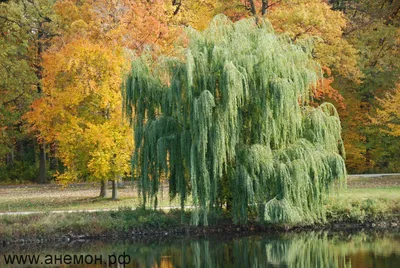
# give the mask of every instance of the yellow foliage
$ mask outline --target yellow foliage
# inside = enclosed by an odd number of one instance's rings
[[[47,53],[44,58],[44,68],[43,91],[45,96],[34,103],[32,110],[26,117],[33,127],[40,131],[40,136],[50,142],[56,142],[58,146],[58,156],[67,168],[65,173],[57,175],[59,181],[66,183],[78,179],[89,179],[96,180],[113,179],[129,172],[130,153],[132,149],[132,138],[131,130],[123,119],[120,88],[126,64],[122,50],[118,47],[114,48],[99,44],[95,44],[85,39],[77,39],[67,44],[59,50]]]
[[[400,136],[400,82],[396,87],[393,93],[388,93],[384,99],[378,99],[379,105],[380,103],[381,108],[376,111],[376,117],[372,118],[372,122],[377,125],[385,126],[385,128],[382,128],[383,131],[389,134],[397,137]]]
[[[224,7],[227,4],[220,0],[214,1],[210,0],[190,1],[186,1],[166,1],[166,11],[169,17],[169,25],[173,27],[182,26],[180,25],[190,26],[199,30],[202,30],[206,28],[213,17],[218,14],[222,12]]]
[[[357,50],[352,47],[347,41],[342,38],[343,30],[347,24],[344,16],[341,12],[333,11],[329,5],[320,0],[292,0],[280,3],[269,10],[267,17],[278,31],[285,32],[290,36],[292,40],[297,41],[301,39],[310,38],[311,36],[318,37],[314,53],[314,55],[321,65],[329,68],[333,71],[351,79],[357,82],[362,75],[357,66]]]

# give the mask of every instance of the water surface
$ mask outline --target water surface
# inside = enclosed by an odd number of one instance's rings
[[[72,263],[63,267],[108,267],[113,262],[128,263],[125,267],[354,267],[400,267],[400,236],[398,232],[393,231],[382,233],[361,232],[355,233],[344,233],[314,232],[275,234],[262,234],[247,236],[220,235],[203,237],[149,237],[145,239],[107,242],[103,241],[93,241],[60,245],[22,246],[11,248],[1,248],[0,255],[0,267],[18,267],[18,265],[6,265],[4,255],[16,254],[40,256],[38,265],[19,265],[19,267],[38,266],[50,267],[59,266],[61,260]],[[49,263],[51,257],[51,265],[45,265],[46,256]],[[74,259],[79,263],[73,266]]]

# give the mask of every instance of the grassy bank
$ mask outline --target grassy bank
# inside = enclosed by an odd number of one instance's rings
[[[246,226],[236,226],[228,213],[211,214],[210,219],[210,226],[206,228],[195,228],[190,225],[190,211],[182,213],[178,210],[164,211],[158,211],[135,209],[138,205],[137,191],[130,186],[120,190],[120,201],[112,201],[107,198],[97,198],[98,188],[89,185],[85,186],[63,188],[55,187],[22,187],[0,188],[0,212],[37,211],[44,211],[44,213],[25,215],[0,215],[0,240],[6,241],[24,239],[50,239],[67,238],[74,239],[96,237],[126,237],[146,234],[167,234],[193,232],[198,233],[252,230],[265,230],[271,228],[279,228],[276,226],[263,226],[251,223]],[[379,187],[374,179],[361,178],[354,181],[350,180],[348,190],[333,195],[326,201],[327,217],[326,228],[335,223],[347,223],[355,225],[369,226],[373,223],[384,222],[389,227],[399,224],[400,212],[400,189],[396,179]],[[51,210],[117,209],[116,211],[110,211],[63,213],[50,213]],[[177,200],[170,201],[165,188],[164,193],[159,195],[161,206],[178,206]]]
[[[388,187],[384,188],[349,188],[343,193],[332,195],[326,205],[328,219],[331,221],[354,221],[358,222],[387,220],[400,215],[400,187]]]
[[[110,237],[129,237],[149,234],[166,235],[192,233],[190,234],[221,232],[265,231],[281,229],[285,230],[289,226],[265,226],[255,223],[250,223],[245,226],[234,225],[229,213],[215,213],[210,216],[210,226],[206,228],[196,228],[190,225],[190,211],[182,213],[177,210],[166,211],[125,208],[121,208],[115,211],[60,213],[42,213],[27,215],[6,215],[0,216],[0,240],[7,241],[23,241],[27,239],[44,239],[48,240],[67,239],[80,239]],[[379,198],[370,199],[370,196],[360,200],[359,196],[363,195],[368,196],[368,191],[363,193],[352,190],[348,193],[337,196],[332,196],[327,205],[327,223],[323,226],[315,226],[310,228],[328,228],[335,223],[346,224],[350,226],[371,227],[372,223],[384,223],[388,228],[399,224],[400,214],[400,206],[398,198],[394,195],[390,198],[386,198],[384,192],[399,191],[399,189],[390,189],[383,190],[373,189],[383,195]]]
[[[122,237],[127,238],[145,235],[164,235],[191,234],[206,234],[218,232],[225,233],[288,230],[288,226],[268,226],[250,222],[246,225],[234,225],[229,213],[215,213],[210,216],[210,225],[206,227],[194,227],[190,225],[190,212],[181,213],[177,210],[168,211],[122,208],[116,211],[61,213],[43,213],[27,215],[9,215],[0,217],[0,242],[14,241],[18,242],[43,240],[50,241],[65,239],[86,239],[113,238]],[[372,210],[369,199],[356,206],[352,205],[351,209],[338,205],[332,206],[328,213],[328,221],[325,225],[311,226],[304,226],[300,228],[330,228],[333,223],[347,224],[349,228],[358,227],[371,227],[371,223],[384,224],[386,228],[399,224],[400,217],[398,207],[391,207],[379,201],[375,201],[376,207]],[[292,226],[291,229],[296,229],[300,226]],[[382,212],[379,208],[385,208]]]
[[[77,237],[100,237],[104,235],[116,234],[122,232],[132,231],[136,229],[160,229],[176,227],[180,225],[180,212],[172,211],[168,213],[160,211],[154,211],[137,209],[133,210],[123,208],[116,211],[98,212],[88,213],[90,212],[68,213],[57,214],[51,213],[24,215],[11,215],[0,217],[0,236],[3,240],[18,239],[26,237],[33,238],[46,238],[66,236]]]

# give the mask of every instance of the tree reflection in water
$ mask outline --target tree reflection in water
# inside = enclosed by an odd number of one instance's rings
[[[125,267],[194,267],[198,268],[219,267],[338,267],[400,267],[400,236],[398,232],[393,231],[389,233],[381,233],[361,232],[352,234],[346,233],[312,232],[279,234],[281,235],[262,234],[249,236],[241,236],[221,235],[197,238],[192,236],[188,236],[177,238],[161,238],[153,237],[149,239],[137,241],[118,241],[111,243],[89,241],[81,244],[57,245],[46,245],[42,248],[16,248],[10,249],[0,248],[0,255],[13,253],[24,254],[83,255],[90,254],[103,255],[103,260],[107,260],[109,255],[125,253],[131,257],[131,262]],[[2,259],[0,259],[0,267],[5,267]]]

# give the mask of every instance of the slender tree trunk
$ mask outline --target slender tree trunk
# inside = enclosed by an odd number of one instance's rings
[[[6,164],[8,165],[12,165],[14,162],[15,155],[14,150],[14,145],[11,145],[10,151],[11,152],[7,153],[6,158]]]
[[[117,183],[115,179],[113,180],[112,181],[112,200],[117,200],[118,198],[118,196]]]
[[[262,0],[262,15],[265,15],[267,13],[268,7],[268,0]]]
[[[42,75],[43,68],[42,65],[42,56],[43,48],[42,44],[43,40],[43,23],[39,22],[38,26],[37,45],[37,51],[35,67],[36,69],[35,73],[38,80],[37,83],[37,92],[39,96],[40,98],[42,94],[42,92],[41,81],[43,76]],[[43,184],[47,183],[46,170],[46,154],[45,147],[46,149],[46,144],[43,140],[39,145],[39,184]]]
[[[37,152],[36,154],[37,150],[37,146],[38,144],[36,138],[33,140],[33,147],[34,157],[33,162],[36,164],[38,161]]]
[[[256,10],[254,2],[254,0],[249,0],[251,11],[252,15],[256,16],[257,13]]]
[[[6,165],[12,165],[13,164],[13,160],[12,153],[7,153],[6,156]]]
[[[371,153],[370,146],[369,141],[370,143],[369,137],[370,136],[366,135],[366,140],[365,138],[366,143],[365,156],[365,161],[366,171],[371,172]]]
[[[15,144],[16,151],[15,158],[17,161],[24,162],[25,158],[24,151],[24,144],[26,140],[27,139],[20,139],[22,140],[17,140]],[[15,126],[16,131],[18,131],[18,133],[22,134],[23,132],[22,128],[23,126],[21,122],[18,122]]]
[[[50,170],[54,170],[54,171],[58,170],[58,158],[56,157],[57,149],[57,143],[55,142],[51,145],[50,150]]]
[[[231,197],[227,199],[226,202],[226,210],[228,211],[232,211],[232,206],[233,200]]]
[[[16,159],[19,161],[23,162],[25,158],[24,155],[24,143],[21,139],[19,142],[18,140],[16,144],[17,152]]]
[[[100,197],[106,197],[107,195],[107,182],[106,180],[102,180],[101,182]]]
[[[372,161],[370,138],[370,133],[366,132],[368,133],[365,133],[365,165],[366,171],[371,172],[372,166]],[[372,101],[374,97],[372,93],[367,92],[365,98],[366,99],[364,108],[366,113],[366,114],[370,114],[371,108],[371,101]]]
[[[45,146],[46,146],[45,142],[42,142],[39,146],[39,182],[40,184],[44,184],[47,183],[46,168],[46,159]]]

